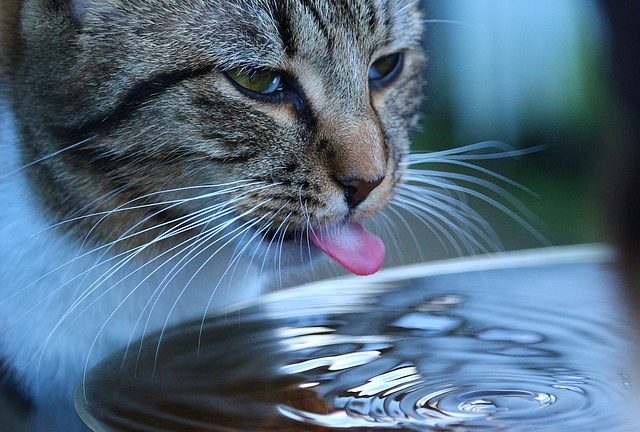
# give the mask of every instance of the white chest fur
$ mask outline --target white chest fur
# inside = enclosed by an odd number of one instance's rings
[[[259,290],[258,269],[251,270],[246,263],[240,263],[235,278],[226,278],[218,285],[234,251],[233,247],[223,250],[204,266],[205,254],[193,260],[174,279],[169,278],[174,265],[159,266],[162,260],[143,266],[145,262],[138,259],[122,263],[116,272],[109,273],[109,268],[121,261],[114,254],[101,256],[105,249],[88,254],[91,247],[49,228],[54,222],[44,217],[19,165],[19,158],[10,114],[0,105],[0,244],[0,357],[8,361],[28,393],[38,401],[44,398],[68,397],[81,378],[84,370],[111,352],[124,346],[141,335],[187,319],[199,319],[207,312],[257,295]],[[107,263],[91,269],[98,259]],[[196,277],[191,277],[202,267]]]

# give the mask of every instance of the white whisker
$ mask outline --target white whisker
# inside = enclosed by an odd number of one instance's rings
[[[467,162],[445,158],[439,159],[434,158],[427,163],[433,163],[446,164],[458,166],[482,173],[504,182],[525,192],[535,197],[539,197],[536,193],[530,189],[506,177],[483,167]],[[413,174],[420,174],[424,171],[417,169],[406,169],[405,172]]]
[[[177,305],[179,300],[186,291],[193,281],[206,265],[225,247],[235,240],[241,235],[264,219],[269,214],[266,214],[254,221],[248,221],[235,230],[241,230],[229,239],[207,258],[203,264],[196,270],[178,294],[176,299],[168,312],[159,335],[154,361],[153,374],[155,374],[161,343],[170,319]],[[226,273],[226,271],[219,280],[210,297],[210,299],[205,308],[204,317],[206,315],[217,290]],[[250,211],[254,211],[259,207],[272,200],[266,200],[261,203]],[[210,247],[208,246],[202,251],[205,251]],[[246,246],[242,249],[245,250]]]
[[[427,205],[432,205],[434,204],[446,207],[443,210],[458,214],[462,217],[471,221],[475,221],[478,225],[491,239],[490,243],[497,245],[498,250],[501,250],[501,243],[496,232],[491,226],[479,213],[474,210],[467,204],[461,200],[457,200],[449,196],[427,188],[410,185],[401,185],[399,189],[398,193],[408,198],[417,200]]]
[[[468,229],[472,233],[478,236],[480,240],[485,242],[489,247],[497,250],[501,250],[501,244],[490,227],[486,227],[480,222],[460,211],[454,207],[444,202],[435,199],[429,200],[425,197],[417,196],[415,194],[400,192],[399,190],[399,194],[408,200],[413,200],[435,210],[439,210],[444,214],[448,215],[461,225],[464,228]]]
[[[548,244],[548,241],[529,223],[516,213],[501,203],[483,193],[477,191],[469,188],[449,183],[446,188],[461,192],[477,198],[501,211],[519,224],[524,228],[538,240],[544,244]],[[443,185],[443,183],[439,181],[416,177],[408,176],[408,180],[431,185]]]
[[[68,146],[64,148],[49,154],[49,155],[42,157],[4,174],[0,175],[0,181],[10,176],[20,172],[61,154],[68,151],[79,147],[96,138],[95,134],[94,136],[85,139]]]
[[[422,249],[416,237],[413,229],[406,219],[401,213],[392,206],[389,206],[388,209],[390,211],[397,217],[405,228],[411,238],[413,242],[420,259],[420,261],[424,261],[425,259]]]

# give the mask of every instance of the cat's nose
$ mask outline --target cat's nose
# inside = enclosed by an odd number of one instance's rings
[[[365,200],[375,188],[376,188],[384,181],[384,176],[374,181],[366,181],[355,179],[344,179],[336,178],[336,181],[343,187],[345,198],[350,209],[355,208]]]
[[[381,185],[387,173],[387,167],[389,160],[389,149],[385,142],[385,138],[375,113],[371,112],[364,116],[360,115],[353,117],[343,117],[342,121],[336,122],[334,117],[323,122],[322,137],[326,143],[321,149],[321,154],[325,160],[327,170],[339,188],[336,192],[342,192],[349,209],[353,209],[365,201],[374,190]]]

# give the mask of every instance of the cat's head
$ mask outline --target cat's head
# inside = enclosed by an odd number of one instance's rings
[[[138,231],[163,224],[165,230],[186,219],[197,229],[208,228],[237,217],[233,226],[247,227],[266,243],[276,238],[302,238],[295,233],[313,232],[326,237],[326,226],[338,226],[346,237],[376,248],[358,224],[387,205],[400,178],[398,166],[409,149],[409,131],[415,124],[422,91],[422,23],[417,0],[26,0],[22,6],[20,45],[14,68],[14,101],[27,162],[66,149],[32,169],[38,191],[60,219],[75,212],[98,213],[121,207],[91,232],[100,241],[115,240],[136,225]],[[121,243],[149,242],[161,232],[152,230],[140,235],[127,237]],[[97,220],[89,219],[73,225],[84,234]]]

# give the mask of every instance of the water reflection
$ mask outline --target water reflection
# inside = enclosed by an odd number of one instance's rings
[[[617,362],[630,343],[627,326],[612,286],[613,275],[604,264],[577,262],[443,274],[407,280],[348,280],[287,291],[264,298],[259,305],[207,320],[201,333],[200,322],[177,328],[164,336],[156,358],[157,337],[149,338],[123,361],[121,353],[97,368],[78,392],[79,411],[96,430],[137,431],[325,431],[435,430],[583,431],[587,430],[640,431],[640,424],[625,404],[633,387]]]

